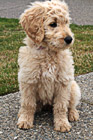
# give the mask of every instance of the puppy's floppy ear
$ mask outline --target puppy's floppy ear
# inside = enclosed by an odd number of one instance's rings
[[[44,36],[43,20],[43,16],[45,11],[43,7],[39,6],[33,6],[32,8],[28,9],[21,15],[20,19],[20,23],[29,37],[36,43],[38,44],[43,40]]]

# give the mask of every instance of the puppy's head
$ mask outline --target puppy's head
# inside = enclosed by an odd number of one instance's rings
[[[73,34],[70,29],[69,26],[69,20],[70,20],[69,16],[69,12],[67,4],[64,1],[62,2],[58,0],[51,0],[53,1],[37,2],[33,3],[31,7],[28,9],[21,15],[20,22],[25,31],[31,40],[32,40],[37,44],[41,44],[46,45],[43,47],[47,47],[50,49],[55,50],[64,49],[71,45],[72,44],[74,39],[73,38]]]

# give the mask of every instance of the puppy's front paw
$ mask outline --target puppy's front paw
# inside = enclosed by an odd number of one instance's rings
[[[79,114],[77,110],[76,109],[72,110],[73,109],[69,110],[69,114],[68,115],[69,121],[77,121],[79,118]]]
[[[20,129],[29,129],[33,127],[33,120],[30,119],[32,118],[28,119],[24,116],[23,115],[19,117],[18,122],[17,124]],[[28,116],[28,118],[29,118],[29,117]]]
[[[54,130],[63,132],[67,132],[70,131],[71,127],[71,126],[68,121],[66,121],[62,120],[64,121],[59,121],[59,122],[55,124],[55,126]]]
[[[34,126],[29,123],[30,122],[23,121],[19,122],[17,124],[20,129],[29,129],[33,127]]]

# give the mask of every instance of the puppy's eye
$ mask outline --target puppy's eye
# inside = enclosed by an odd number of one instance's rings
[[[50,26],[54,28],[57,27],[57,23],[55,22],[53,23],[51,23]]]

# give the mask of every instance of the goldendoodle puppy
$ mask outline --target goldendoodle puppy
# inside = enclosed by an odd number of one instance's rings
[[[67,4],[58,0],[51,0],[53,1],[38,2],[32,3],[32,5],[22,14],[20,18],[20,22],[25,31],[27,35],[25,42],[26,46],[20,48],[18,62],[20,67],[18,75],[19,84],[21,95],[21,107],[19,111],[18,118],[19,116],[18,123],[18,127],[24,129],[33,128],[34,115],[37,109],[40,110],[42,106],[48,104],[53,105],[54,121],[54,129],[58,131],[64,132],[70,130],[71,126],[68,120],[73,121],[77,121],[79,117],[78,110],[77,112],[76,107],[79,102],[81,96],[80,89],[76,82],[74,80],[74,70],[72,53],[69,50],[70,45],[73,44],[74,38],[73,40],[73,35],[69,26],[69,12]],[[68,116],[66,115],[68,111]]]

